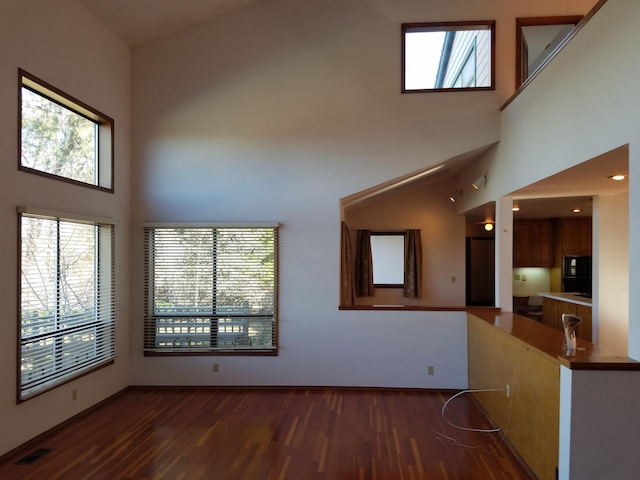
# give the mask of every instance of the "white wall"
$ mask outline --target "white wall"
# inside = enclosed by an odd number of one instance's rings
[[[391,311],[343,311],[337,320],[330,313],[323,319],[303,306],[299,313],[287,310],[281,315],[280,354],[276,357],[157,357],[134,361],[133,384],[189,386],[193,385],[310,386],[327,385],[358,387],[437,388],[453,389],[466,387],[466,317],[464,312],[405,312],[401,315]],[[434,367],[434,376],[427,375],[429,365]],[[213,373],[213,363],[219,364],[219,373]],[[426,328],[433,334],[426,338],[422,333]]]
[[[640,415],[636,415],[640,396],[640,371],[608,371],[570,370],[561,366],[560,373],[560,435],[559,480],[596,479],[625,480],[637,477],[640,466],[640,457],[637,453],[637,446],[640,439]]]
[[[550,291],[550,268],[513,268],[513,295],[521,295],[536,296],[538,293]]]
[[[498,2],[349,1],[319,1],[265,0],[133,50],[134,180],[136,187],[134,219],[136,226],[145,221],[281,221],[280,355],[276,358],[143,358],[140,323],[133,331],[133,384],[194,384],[361,385],[451,388],[466,386],[466,366],[453,353],[463,351],[464,319],[459,313],[338,312],[340,216],[339,200],[343,197],[497,141],[500,129],[499,107],[512,90],[516,15],[585,13],[593,2],[539,2],[527,6],[504,0]],[[401,22],[494,18],[498,19],[498,86],[497,91],[400,95]],[[142,320],[141,240],[139,230],[134,241],[134,300],[133,317]],[[435,354],[437,363],[435,376],[427,378],[425,362]],[[227,375],[211,374],[214,360]]]
[[[0,423],[0,455],[120,390],[129,384],[129,247],[129,147],[130,143],[129,76],[129,50],[73,0],[31,0],[3,1],[0,6],[0,147],[0,281]],[[16,387],[17,357],[16,344],[18,320],[17,299],[18,280],[17,265],[17,218],[16,209],[18,205],[110,218],[118,222],[116,240],[117,268],[117,307],[116,360],[114,365],[102,369],[21,404],[16,405]],[[20,67],[115,119],[115,193],[111,194],[69,184],[18,171],[18,71]],[[72,390],[77,391],[77,400],[72,401]]]
[[[640,238],[640,215],[637,208],[640,204],[640,176],[637,175],[640,170],[640,144],[637,140],[630,146],[629,155],[630,169],[629,212],[629,245],[637,245]],[[638,279],[634,279],[630,274],[629,281],[629,321],[628,342],[629,348],[628,355],[633,358],[640,359],[640,298],[631,294],[638,291]],[[629,272],[635,272],[640,266],[640,253],[635,249],[630,249],[629,254]]]
[[[594,268],[598,284],[597,293],[598,309],[597,313],[598,339],[598,344],[622,356],[628,356],[629,304],[630,297],[629,284],[630,280],[629,271],[629,204],[628,193],[610,196],[602,196],[598,198],[598,252],[605,252],[596,257],[597,263]]]

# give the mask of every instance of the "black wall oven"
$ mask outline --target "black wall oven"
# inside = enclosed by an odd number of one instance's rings
[[[592,257],[588,256],[563,256],[562,275],[562,286],[563,292],[573,292],[582,294],[590,297],[592,289]]]

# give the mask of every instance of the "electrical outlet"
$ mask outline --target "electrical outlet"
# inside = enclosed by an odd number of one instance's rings
[[[432,366],[428,366],[428,375],[430,376],[434,375],[434,367]]]
[[[214,363],[213,366],[213,371],[214,373],[218,373],[219,371],[219,365],[218,363]]]
[[[511,395],[511,389],[509,384],[506,384],[505,392],[507,397],[510,397]]]

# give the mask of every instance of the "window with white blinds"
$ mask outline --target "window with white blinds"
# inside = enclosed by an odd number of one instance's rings
[[[146,267],[144,349],[146,355],[176,354],[180,355],[236,353],[253,354],[277,354],[277,274],[278,226],[212,226],[202,227],[150,226],[145,228],[145,263]]]
[[[19,400],[25,400],[95,369],[113,363],[115,355],[115,321],[113,225],[29,213],[19,210],[20,230],[20,268],[21,282],[19,306]]]

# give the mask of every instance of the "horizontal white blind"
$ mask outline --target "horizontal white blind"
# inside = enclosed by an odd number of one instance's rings
[[[20,342],[20,399],[26,399],[98,367],[112,362],[115,354],[115,343],[113,243],[113,226],[100,225],[22,214],[20,218],[21,237]]]
[[[277,228],[273,227],[146,227],[145,232],[146,255],[145,312],[144,349],[148,352],[173,353],[200,353],[221,351],[274,352],[276,348],[277,288]]]

